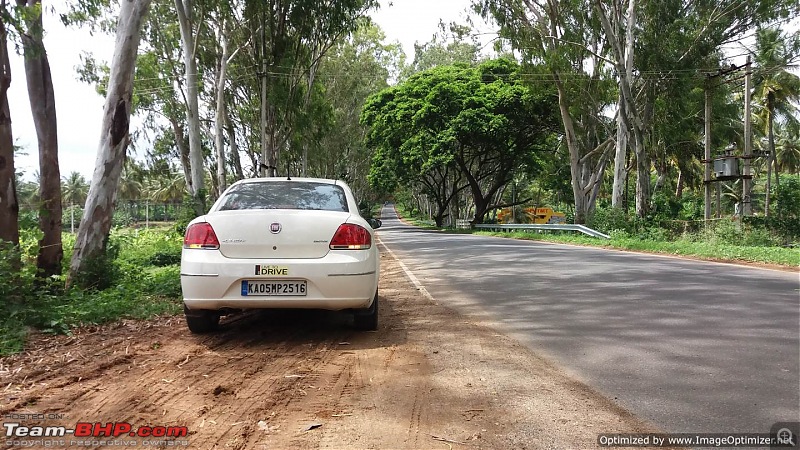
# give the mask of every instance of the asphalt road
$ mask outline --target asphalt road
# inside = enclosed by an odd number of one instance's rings
[[[407,266],[437,301],[467,314],[483,315],[503,332],[508,333],[639,416],[649,420],[668,432],[717,433],[750,432],[767,433],[776,421],[800,421],[800,274],[778,271],[625,252],[430,231],[403,225],[389,206],[383,210],[380,238]]]

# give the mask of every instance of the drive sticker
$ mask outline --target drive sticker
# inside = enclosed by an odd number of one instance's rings
[[[254,274],[257,275],[285,276],[289,275],[288,267],[284,267],[272,265],[255,265],[255,270]]]

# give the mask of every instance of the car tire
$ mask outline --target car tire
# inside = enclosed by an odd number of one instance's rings
[[[206,333],[216,329],[219,323],[220,317],[216,311],[206,310],[189,310],[185,307],[184,309],[187,325],[191,333],[196,334]]]
[[[379,298],[377,290],[376,291],[372,304],[369,308],[362,310],[357,310],[354,314],[354,325],[356,329],[367,331],[376,331],[378,328],[378,300]]]

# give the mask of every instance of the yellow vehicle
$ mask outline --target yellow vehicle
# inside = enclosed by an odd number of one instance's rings
[[[530,214],[532,221],[531,223],[538,224],[556,224],[565,223],[565,213],[556,212],[551,208],[531,208]]]

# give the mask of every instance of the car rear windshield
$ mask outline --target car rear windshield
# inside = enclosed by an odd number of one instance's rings
[[[218,210],[283,209],[340,211],[345,212],[349,211],[345,194],[343,189],[335,184],[295,181],[286,181],[244,183],[236,186],[226,193]]]

